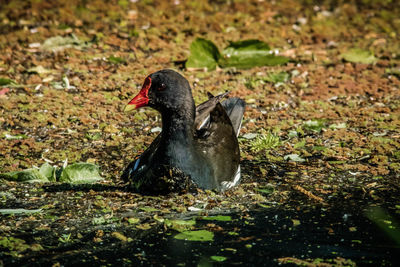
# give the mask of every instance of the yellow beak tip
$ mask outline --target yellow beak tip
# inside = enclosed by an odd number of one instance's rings
[[[136,109],[136,105],[132,104],[129,104],[125,106],[123,111],[126,112],[124,113],[130,112],[135,109]]]

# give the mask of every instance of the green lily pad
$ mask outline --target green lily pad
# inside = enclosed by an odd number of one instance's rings
[[[79,184],[80,183],[92,183],[97,182],[104,179],[100,176],[99,169],[97,165],[89,163],[76,163],[65,167],[61,174],[60,181],[62,182],[75,183]]]
[[[204,220],[221,221],[232,221],[232,220],[231,216],[221,215],[217,215],[219,216],[209,216],[201,217],[198,219]]]
[[[243,69],[250,68],[257,66],[272,66],[286,64],[289,60],[289,58],[275,55],[268,45],[268,44],[258,40],[247,40],[235,42],[231,42],[223,51],[221,55],[217,47],[210,41],[202,38],[198,38],[190,45],[190,55],[186,63],[186,68],[206,68],[209,70],[214,70],[217,65],[224,67],[234,67]]]
[[[214,233],[206,230],[198,230],[194,231],[185,231],[178,234],[173,237],[176,239],[190,241],[213,241],[214,237]]]
[[[222,56],[218,63],[223,67],[234,67],[244,69],[250,68],[258,66],[270,66],[281,65],[286,63],[290,60],[288,58],[281,56],[276,56],[271,50],[268,44],[258,40],[243,40],[245,41],[232,42],[224,49],[222,53],[223,57]]]
[[[210,259],[214,261],[221,262],[225,261],[227,258],[228,257],[220,256],[211,256]]]
[[[190,48],[190,55],[186,63],[186,68],[205,68],[208,70],[213,70],[216,68],[218,59],[220,58],[220,54],[218,49],[215,44],[208,40],[201,38],[197,38],[191,43]]]
[[[369,51],[357,48],[353,48],[346,52],[341,54],[341,58],[342,58],[346,61],[354,63],[371,64],[372,64],[376,63],[378,59]]]

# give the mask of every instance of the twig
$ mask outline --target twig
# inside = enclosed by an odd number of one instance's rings
[[[315,195],[309,191],[308,191],[302,187],[298,185],[295,185],[294,188],[295,189],[304,194],[310,198],[323,204],[326,205],[325,201],[322,198]]]

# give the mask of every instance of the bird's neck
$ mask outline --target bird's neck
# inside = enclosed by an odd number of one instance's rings
[[[195,112],[195,107],[193,103],[188,102],[186,106],[178,111],[170,112],[162,112],[162,139],[167,142],[167,145],[181,145],[179,144],[187,145],[193,141],[194,130]]]

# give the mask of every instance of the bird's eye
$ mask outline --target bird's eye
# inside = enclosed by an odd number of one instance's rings
[[[167,84],[161,83],[159,87],[158,88],[159,91],[161,91],[165,90],[167,86],[165,85]]]

